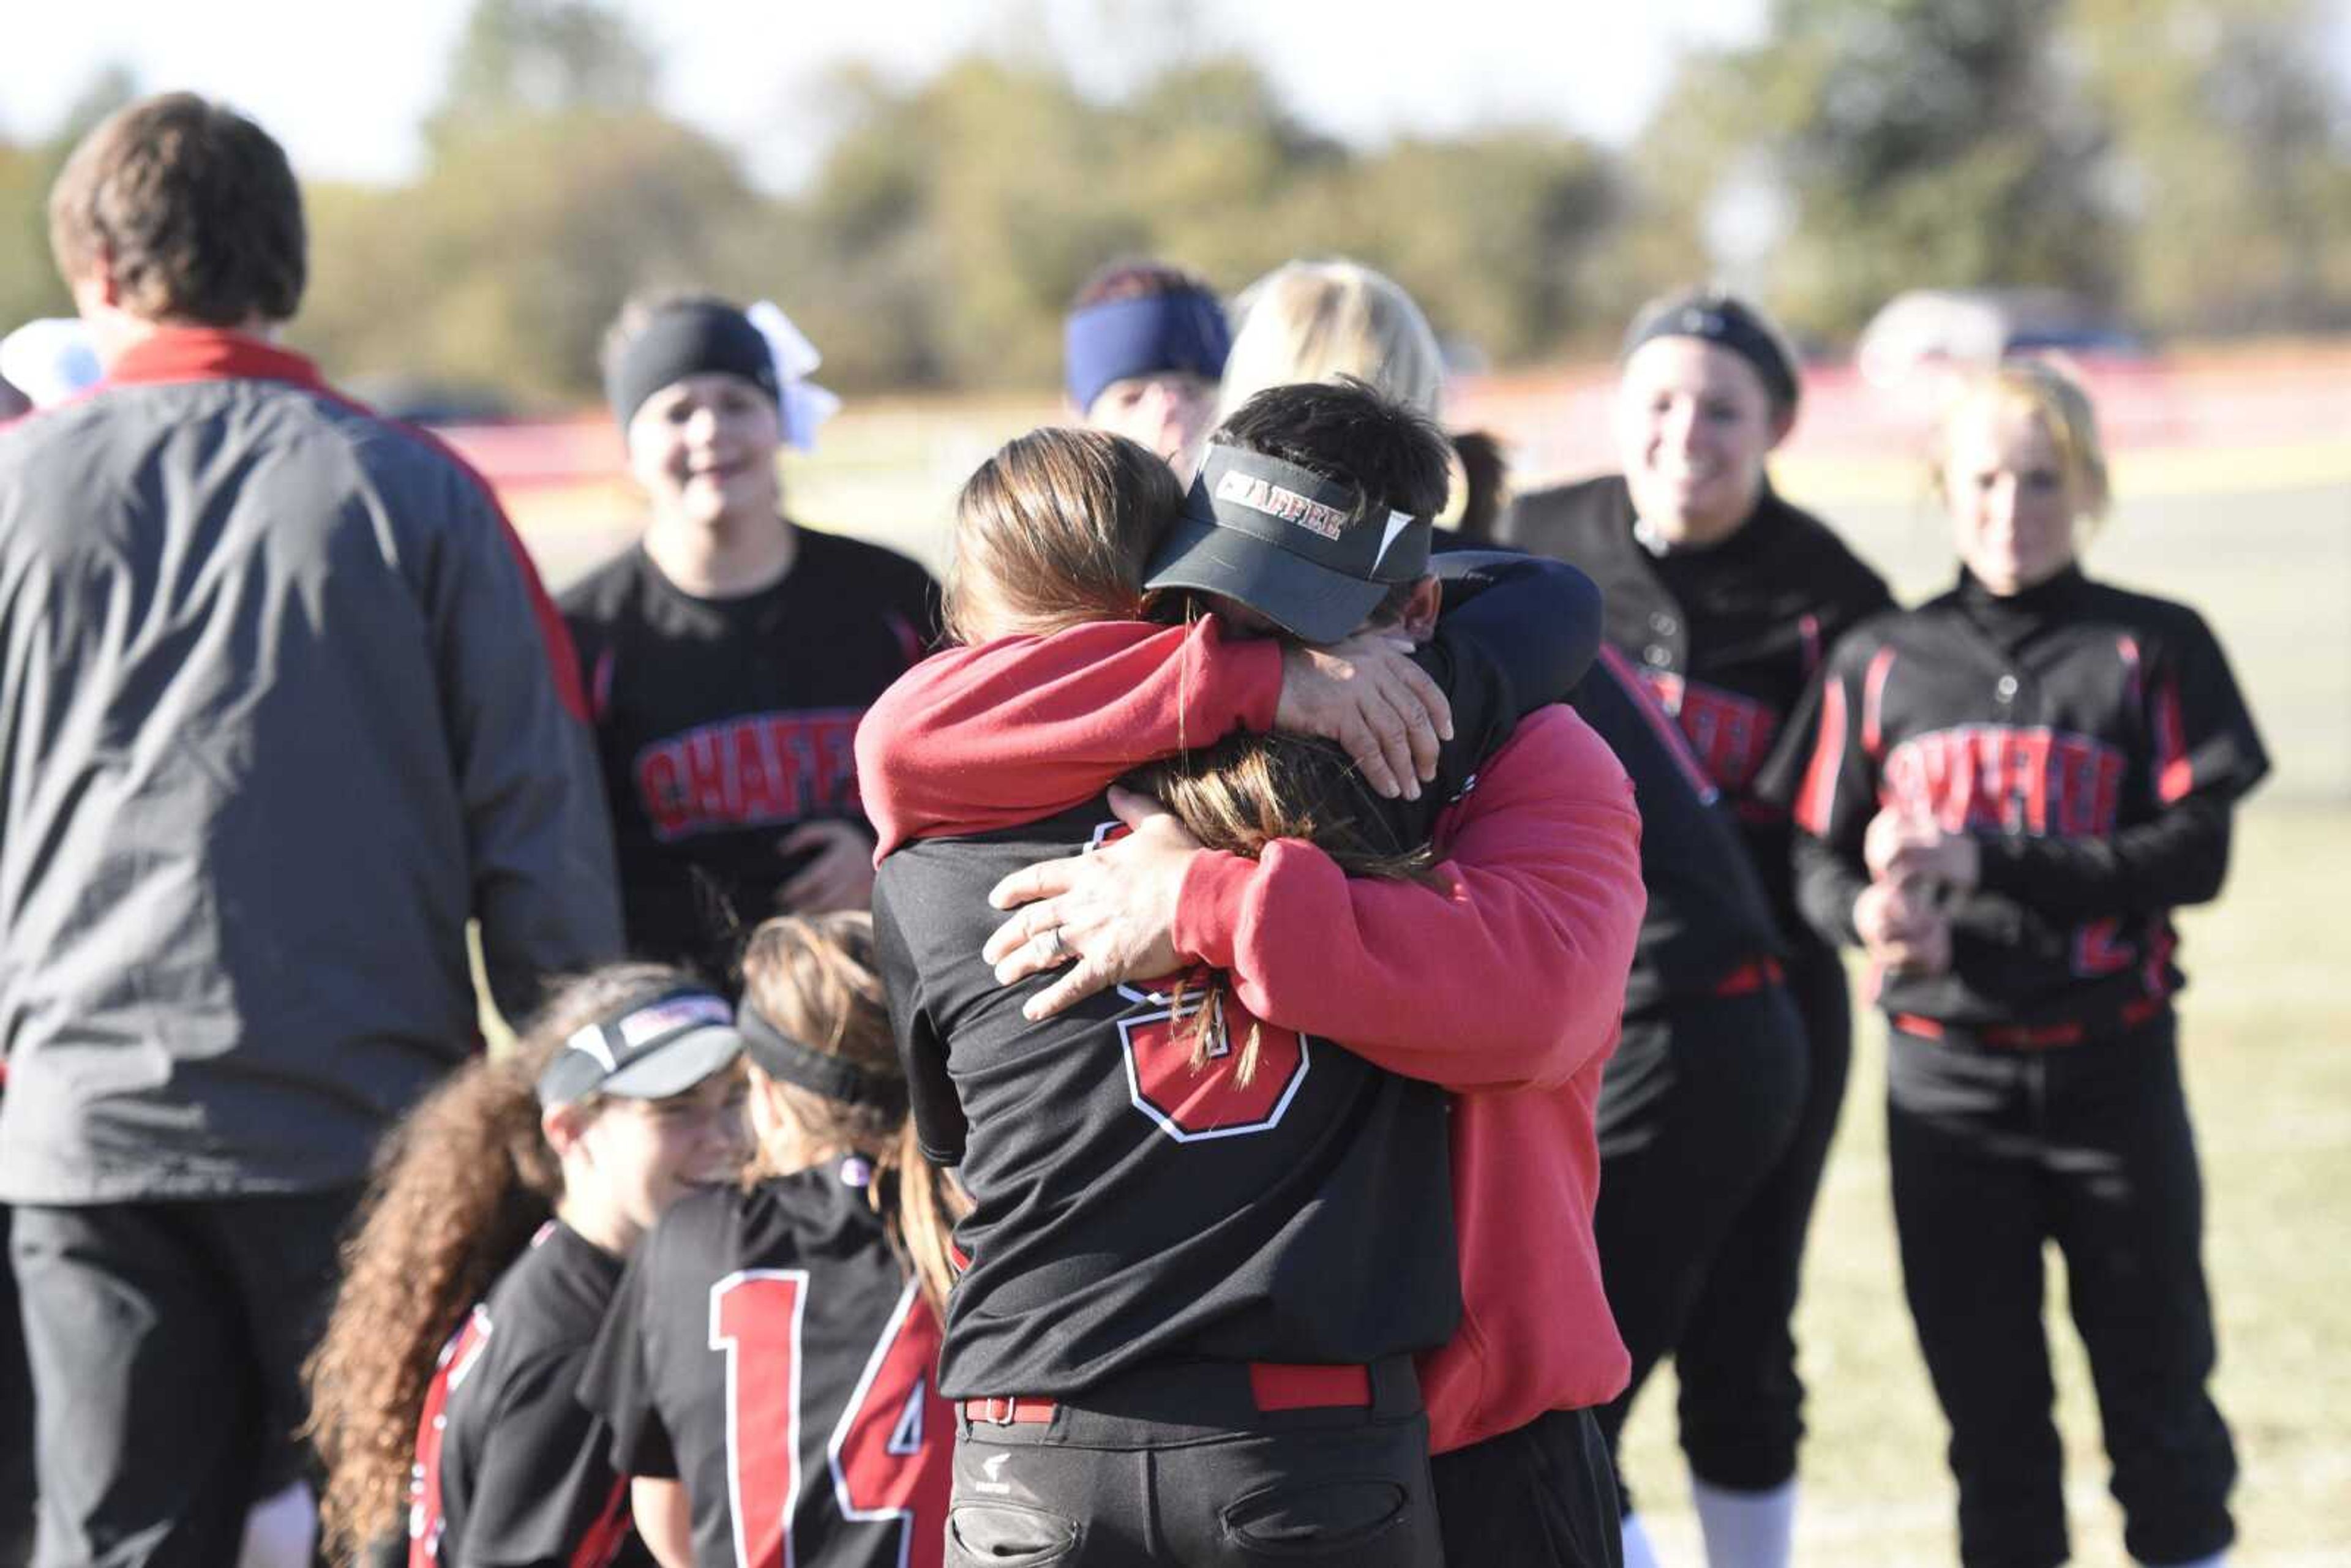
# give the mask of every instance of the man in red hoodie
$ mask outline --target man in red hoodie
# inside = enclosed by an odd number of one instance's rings
[[[995,936],[986,954],[1008,984],[1066,961],[1071,974],[1030,999],[1026,1013],[1040,1019],[1105,987],[1200,962],[1223,970],[1249,1014],[1305,1034],[1340,1040],[1369,1062],[1454,1089],[1450,1166],[1464,1309],[1458,1331],[1419,1363],[1446,1551],[1453,1563],[1615,1563],[1614,1487],[1588,1411],[1621,1388],[1627,1363],[1601,1288],[1591,1225],[1598,1161],[1592,1117],[1641,909],[1637,817],[1616,760],[1570,710],[1546,706],[1519,725],[1437,821],[1438,898],[1421,886],[1348,879],[1317,849],[1283,840],[1255,860],[1202,851],[1170,819],[1131,797],[1113,797],[1134,833],[1092,853],[1019,871],[997,889],[998,904],[1028,906]],[[861,735],[861,770],[883,846],[928,831],[970,830],[927,785],[1011,765],[1078,792],[1098,789],[1134,760],[1217,739],[1228,724],[1270,728],[1281,694],[1280,660],[1266,643],[1225,639],[1207,622],[1190,634],[1092,627],[1008,650],[994,644],[943,656],[878,705]],[[1288,497],[1238,490],[1177,526],[1155,565],[1153,585],[1213,595],[1228,621],[1325,643],[1382,619],[1393,594],[1312,524],[1332,521]],[[1072,674],[1087,662],[1116,666],[1122,692],[1023,681],[1019,730],[969,725],[1018,659],[1032,676],[1066,643]],[[1104,760],[1082,781],[1064,756],[1040,758],[1061,740]],[[1388,532],[1389,515],[1381,510],[1338,522],[1339,532]]]

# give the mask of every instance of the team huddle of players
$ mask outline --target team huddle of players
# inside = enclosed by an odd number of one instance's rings
[[[1620,475],[1507,497],[1487,446],[1446,436],[1436,340],[1402,289],[1351,263],[1292,263],[1225,304],[1176,267],[1110,266],[1073,302],[1064,349],[1073,425],[1020,435],[978,466],[956,497],[946,590],[905,559],[789,521],[776,458],[811,430],[800,345],[778,313],[689,294],[632,301],[605,342],[605,385],[651,514],[643,540],[517,628],[436,601],[424,663],[535,673],[544,694],[443,692],[465,869],[493,972],[566,968],[509,1052],[443,1056],[368,1089],[391,1122],[364,1184],[286,1168],[272,1191],[343,1193],[310,1229],[349,1237],[305,1385],[328,1553],[418,1563],[1655,1563],[1615,1451],[1630,1400],[1661,1359],[1677,1363],[1681,1439],[1713,1568],[1791,1561],[1802,1399],[1792,1326],[1809,1218],[1844,1090],[1853,1020],[1840,946],[1860,947],[1891,1030],[1890,1152],[1905,1287],[1951,1437],[1964,1563],[2054,1565],[2069,1550],[2042,1315],[2044,1243],[2061,1247],[2137,1561],[2217,1563],[2231,1542],[2231,1442],[2213,1403],[2197,1167],[2176,1065],[2173,909],[2219,892],[2233,808],[2267,764],[2217,643],[2192,611],[2086,579],[2076,556],[2108,497],[2095,418],[2078,384],[2044,365],[1988,367],[1954,386],[1931,465],[1960,560],[1956,588],[1912,610],[1764,472],[1801,403],[1798,361],[1751,303],[1709,289],[1660,298],[1627,333],[1614,404]],[[186,572],[150,511],[265,583],[279,562],[221,497],[263,493],[191,452],[286,455],[289,421],[365,419],[254,333],[293,311],[270,296],[225,314],[153,308],[95,396],[0,434],[0,631],[9,650],[6,857],[63,821],[135,834],[139,819],[42,796],[78,732],[47,715],[141,703],[149,744],[194,744],[168,699],[173,651],[54,624],[51,581],[108,585]],[[6,914],[12,1066],[0,1149],[42,1416],[40,1561],[270,1561],[292,1464],[243,1471],[201,1531],[168,1516],[147,1542],[50,1436],[116,1442],[135,1406],[55,1414],[78,1343],[46,1283],[124,1241],[77,1211],[115,1193],[43,1187],[38,1116],[103,1041],[25,983],[26,911],[85,943],[98,915],[42,887],[48,851]],[[310,522],[321,567],[273,600],[383,562],[454,595],[395,517],[465,481],[436,453],[402,444],[402,473]],[[95,133],[67,193],[143,135],[199,189],[251,123],[185,98],[135,106]],[[53,490],[71,460],[130,475],[119,550],[69,543]],[[130,309],[125,244],[59,251],[87,312]],[[528,902],[609,826],[612,872],[557,915]],[[535,582],[486,509],[464,532],[525,614]],[[315,457],[266,507],[315,512],[344,480]],[[201,838],[235,809],[215,793],[177,822]],[[98,1036],[141,1040],[147,1016],[119,1006]],[[173,1051],[151,1107],[204,1059]]]

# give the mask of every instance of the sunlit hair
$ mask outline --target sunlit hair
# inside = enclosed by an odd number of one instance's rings
[[[772,917],[753,930],[742,961],[745,1001],[794,1041],[851,1062],[871,1077],[904,1085],[876,955],[870,915],[853,912],[820,915]],[[809,1145],[862,1155],[876,1169],[867,1191],[891,1241],[933,1310],[943,1317],[954,1273],[950,1258],[952,1226],[966,1206],[947,1177],[924,1157],[903,1098],[895,1109],[849,1103],[769,1077],[751,1061],[752,1092],[778,1101]],[[766,1179],[789,1168],[772,1151],[757,1151],[746,1181]]]
[[[439,1353],[470,1312],[552,1214],[564,1188],[560,1161],[542,1134],[536,1082],[569,1035],[635,993],[696,983],[682,971],[657,965],[622,963],[563,985],[508,1054],[476,1056],[456,1070],[394,1127],[380,1148],[358,1228],[343,1249],[343,1280],[324,1335],[306,1367],[313,1409],[307,1429],[327,1472],[321,1520],[329,1558],[345,1562],[405,1520],[420,1415]]]
[[[1335,259],[1289,262],[1244,289],[1235,306],[1237,330],[1219,392],[1219,417],[1228,416],[1263,389],[1292,382],[1329,381],[1343,375],[1359,379],[1432,420],[1440,417],[1445,371],[1440,348],[1426,317],[1408,293],[1389,277],[1355,261]]]
[[[1184,503],[1180,484],[1166,463],[1138,443],[1103,432],[1058,427],[1036,430],[1007,444],[976,470],[958,493],[946,580],[944,619],[951,641],[978,643],[1005,629],[992,624],[991,611],[1012,617],[1018,631],[1040,634],[1093,622],[1135,619],[1147,558]]]
[[[1435,858],[1427,845],[1398,845],[1344,751],[1322,738],[1270,733],[1235,735],[1210,747],[1153,762],[1131,772],[1125,783],[1159,800],[1203,846],[1255,859],[1281,839],[1305,841],[1324,852],[1349,876],[1417,881],[1428,879]],[[1220,1000],[1225,982],[1214,979],[1193,1019],[1191,1064],[1196,1071],[1207,1066],[1223,1027]],[[1254,1077],[1259,1052],[1259,1034],[1254,1025],[1235,1062],[1236,1082],[1246,1087]]]
[[[2078,382],[2057,367],[2041,361],[2020,359],[1966,372],[1953,389],[1932,443],[1929,482],[1938,499],[1948,503],[1947,475],[1952,435],[1963,420],[2011,410],[2033,418],[2056,449],[2079,521],[2095,523],[2105,517],[2111,503],[2108,466],[2092,402]]]
[[[122,308],[143,319],[237,328],[252,317],[279,322],[294,317],[307,284],[307,230],[298,183],[280,145],[255,122],[220,104],[187,92],[146,97],[114,112],[89,131],[69,155],[49,194],[48,212],[52,250],[61,273],[71,283],[86,279],[104,262]]]

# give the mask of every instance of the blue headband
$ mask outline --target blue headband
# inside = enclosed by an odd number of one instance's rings
[[[1065,385],[1078,410],[1086,411],[1109,385],[1123,379],[1168,371],[1190,372],[1212,381],[1221,378],[1231,342],[1230,330],[1219,302],[1205,290],[1186,287],[1168,292],[1113,300],[1082,308],[1068,318],[1065,326]]]

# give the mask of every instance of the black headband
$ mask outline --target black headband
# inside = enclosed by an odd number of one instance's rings
[[[660,390],[689,376],[705,373],[728,373],[751,382],[781,408],[781,393],[773,355],[766,339],[742,311],[723,304],[697,302],[665,307],[655,312],[616,358],[604,378],[607,398],[624,434],[641,405]]]
[[[1774,335],[1749,308],[1729,296],[1707,294],[1673,301],[1637,319],[1627,334],[1619,355],[1620,364],[1650,340],[1667,337],[1693,338],[1719,346],[1746,361],[1758,373],[1775,406],[1792,412],[1801,396],[1796,370]]]
[[[820,1051],[788,1036],[747,1000],[737,1008],[736,1023],[748,1058],[768,1076],[843,1103],[870,1106],[887,1113],[902,1112],[906,1106],[906,1089],[904,1082],[877,1075],[838,1055]]]

